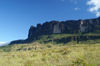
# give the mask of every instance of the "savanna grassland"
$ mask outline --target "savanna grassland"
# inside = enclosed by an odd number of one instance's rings
[[[29,44],[18,44],[10,45],[2,47],[0,47],[0,66],[100,66],[100,44],[41,44],[37,42]]]

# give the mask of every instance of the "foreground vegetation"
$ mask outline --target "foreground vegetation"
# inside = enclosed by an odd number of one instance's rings
[[[70,44],[61,44],[57,45],[51,44],[42,44],[36,43],[33,43],[29,44],[18,44],[12,45],[1,47],[0,48],[0,66],[100,66],[100,44],[74,44],[76,45]]]

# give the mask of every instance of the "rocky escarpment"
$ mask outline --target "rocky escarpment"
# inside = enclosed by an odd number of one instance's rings
[[[100,23],[100,16],[99,18],[93,19],[79,20],[73,20],[63,21],[61,22],[57,21],[45,22],[42,26],[41,24],[37,24],[37,27],[31,26],[29,30],[29,33],[28,38],[33,38],[34,36],[41,35],[47,35],[55,33],[73,33],[71,34],[76,33],[85,32],[83,33],[89,32],[93,32],[95,30],[99,30],[100,28],[99,29]]]
[[[45,22],[45,23],[41,25],[42,24],[37,24],[37,26],[36,27],[32,26],[30,27],[28,37],[27,39],[23,41],[19,40],[18,41],[18,43],[24,43],[29,41],[33,41],[35,39],[39,39],[37,37],[40,35],[48,35],[58,33],[63,33],[61,34],[65,33],[63,34],[71,33],[69,34],[80,33],[84,33],[93,32],[97,30],[97,31],[100,30],[100,17],[98,18],[93,19],[79,20],[70,20],[59,22],[60,21],[55,21]],[[11,44],[14,44],[14,42],[11,42]],[[16,42],[17,44],[17,41],[15,41]]]
[[[65,29],[64,30],[64,25],[58,21],[50,21],[52,22],[47,22],[42,25],[41,24],[37,24],[37,27],[31,26],[29,30],[28,38],[30,38],[40,35],[47,35],[55,33],[63,33]]]

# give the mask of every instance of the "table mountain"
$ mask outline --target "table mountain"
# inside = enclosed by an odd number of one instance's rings
[[[46,35],[57,34],[61,33],[59,34],[69,34],[82,33],[86,33],[98,31],[97,32],[100,30],[100,17],[92,19],[90,19],[80,20],[82,19],[76,20],[69,20],[60,22],[58,21],[54,21],[46,22],[41,25],[42,24],[37,24],[37,26],[36,27],[32,26],[30,27],[28,37],[26,40],[19,40],[13,41],[9,44],[13,44],[17,43],[15,44],[20,43],[26,43],[34,40],[35,39],[39,39],[37,37],[41,35]]]

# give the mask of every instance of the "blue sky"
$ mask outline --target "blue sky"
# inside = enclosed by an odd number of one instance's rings
[[[100,7],[99,2],[100,4],[100,0],[0,0],[0,42],[8,42],[13,40],[22,39],[26,39],[28,36],[28,31],[31,25],[35,26],[39,23],[43,24],[44,22],[54,20],[60,21],[73,20],[83,19],[98,18],[96,17],[100,16],[100,12],[99,11]]]

